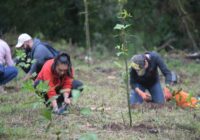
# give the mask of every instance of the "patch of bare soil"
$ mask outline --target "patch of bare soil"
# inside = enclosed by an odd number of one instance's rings
[[[140,132],[148,132],[154,134],[156,134],[160,132],[158,131],[166,128],[162,127],[159,127],[159,128],[152,125],[148,124],[141,123],[141,124],[134,126],[131,128],[132,130]]]
[[[178,129],[187,130],[191,132],[191,133],[195,133],[193,132],[198,131],[197,128],[193,127],[189,125],[175,124]]]
[[[0,134],[0,139],[3,140],[8,140],[9,139],[8,135],[4,134]]]
[[[125,129],[126,125],[125,127],[123,124],[109,123],[111,124],[107,124],[103,126],[103,129],[114,131],[119,131]]]
[[[170,110],[172,110],[175,106],[167,103],[163,104],[158,104],[150,102],[147,102],[143,104],[143,107],[149,109],[161,109],[166,108]]]
[[[103,73],[110,75],[119,75],[119,73],[116,69],[110,68],[109,68],[95,67],[93,70],[93,71]]]
[[[5,85],[4,90],[10,93],[14,93],[19,91],[19,88],[18,87],[10,86],[6,86]]]
[[[95,67],[93,71],[104,73],[112,73],[114,71],[110,68],[107,68],[107,69],[100,67]]]
[[[147,110],[157,110],[166,108],[170,111],[172,111],[176,106],[173,105],[168,103],[168,102],[164,104],[158,104],[150,102],[144,102],[144,103],[140,105],[135,105],[130,107],[134,110],[135,109],[139,109],[144,111]]]
[[[104,129],[112,131],[117,131],[126,130],[130,130],[145,133],[143,132],[149,133],[156,134],[165,129],[169,129],[167,128],[166,128],[163,126],[154,126],[150,124],[146,123],[141,123],[137,125],[135,125],[131,127],[127,125],[124,125],[121,123],[122,124],[118,123],[120,124],[114,123],[109,123],[111,124],[107,124],[103,126],[103,130]]]

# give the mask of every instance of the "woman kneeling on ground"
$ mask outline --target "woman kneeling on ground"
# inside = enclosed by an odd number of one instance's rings
[[[56,58],[49,60],[45,63],[38,75],[35,81],[35,86],[37,86],[38,85],[40,81],[48,81],[49,89],[49,91],[44,96],[46,101],[47,101],[53,97],[58,96],[57,99],[54,99],[52,100],[50,105],[53,109],[54,113],[59,114],[63,113],[63,109],[61,109],[63,104],[69,105],[71,102],[70,97],[72,97],[71,93],[72,89],[77,89],[81,91],[83,90],[83,85],[80,81],[72,79],[74,74],[69,55],[65,53],[60,53]]]

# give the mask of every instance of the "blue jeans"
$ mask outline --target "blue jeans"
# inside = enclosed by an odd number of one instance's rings
[[[0,74],[0,85],[3,85],[7,83],[17,76],[18,72],[17,68],[13,66],[7,66],[6,68],[5,66],[4,72],[1,76]]]
[[[155,103],[159,103],[161,104],[165,102],[165,100],[163,92],[161,85],[159,81],[158,80],[155,84],[149,87],[144,87],[144,86],[140,84],[134,85],[137,87],[141,90],[145,92],[146,88],[148,90],[152,98],[152,101],[151,102]],[[142,97],[137,93],[136,94],[135,90],[131,90],[130,97],[130,104],[132,105],[137,104],[141,104],[143,101]]]

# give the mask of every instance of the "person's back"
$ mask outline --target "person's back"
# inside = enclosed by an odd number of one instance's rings
[[[171,81],[171,71],[169,71],[159,54],[155,52],[149,52],[144,54],[144,58],[145,56],[148,63],[149,64],[147,69],[146,69],[144,74],[143,76],[139,76],[136,71],[132,67],[130,70],[131,84],[134,85],[135,83],[139,83],[148,87],[149,86],[151,86],[156,83],[159,79],[158,68],[159,68],[165,77],[166,81],[166,83],[170,83]]]
[[[3,85],[7,83],[17,76],[18,72],[16,68],[12,65],[14,65],[12,58],[10,49],[7,43],[1,39],[0,40],[0,91],[3,92],[4,90],[2,86]]]
[[[14,64],[14,63],[11,56],[11,52],[9,47],[7,43],[1,39],[0,40],[0,64],[4,65],[13,66]]]
[[[29,73],[35,73],[33,72],[39,73],[42,67],[46,61],[55,57],[52,53],[39,39],[36,38],[33,40],[33,44],[31,52],[31,59],[34,60],[35,58],[36,62],[32,64],[30,69]]]
[[[18,38],[18,41],[16,45],[16,48],[21,48],[25,50],[26,56],[27,61],[28,59],[32,60],[32,63],[23,60],[19,60],[18,63],[22,62],[29,65],[29,67],[23,67],[25,66],[20,67],[28,74],[23,78],[23,81],[25,81],[32,77],[32,74],[35,73],[36,73],[36,76],[39,73],[42,67],[46,61],[55,57],[53,53],[49,50],[47,46],[44,45],[46,44],[40,41],[40,40],[36,38],[32,39],[32,37],[26,33],[22,33]]]

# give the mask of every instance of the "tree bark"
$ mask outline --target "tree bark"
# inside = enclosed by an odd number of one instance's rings
[[[85,12],[85,30],[86,42],[86,46],[88,49],[88,58],[92,57],[91,56],[91,50],[90,35],[89,22],[89,18],[88,14],[89,16],[88,11],[88,1],[86,0],[84,0]],[[90,62],[87,63],[89,64]],[[89,59],[87,60],[89,61]]]
[[[187,15],[189,14],[185,11],[183,6],[180,0],[176,0],[178,1],[178,5],[177,10],[179,14],[182,18],[182,21],[184,25],[189,38],[192,44],[194,50],[198,50],[198,47],[196,42],[194,38],[193,37],[191,30],[190,30],[188,22],[185,15]],[[183,15],[185,16],[182,16]]]

